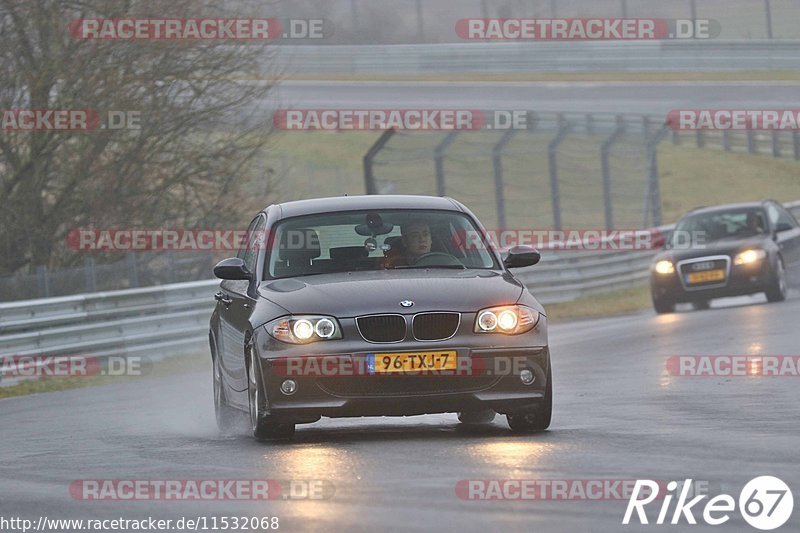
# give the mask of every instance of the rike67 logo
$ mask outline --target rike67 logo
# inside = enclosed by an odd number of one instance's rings
[[[723,525],[731,519],[730,513],[736,510],[737,503],[733,496],[726,494],[720,494],[709,499],[704,506],[697,505],[709,496],[705,493],[689,499],[693,480],[688,479],[681,485],[675,481],[668,482],[666,495],[659,494],[659,483],[651,480],[637,480],[630,498],[622,523],[626,525],[630,524],[634,511],[640,524],[650,524],[644,507],[658,499],[662,502],[655,524],[661,525],[668,523],[675,525],[685,520],[686,524],[697,525],[695,514],[702,512],[702,520],[709,525]],[[748,524],[759,530],[773,530],[782,526],[789,520],[793,509],[793,497],[790,487],[780,479],[772,476],[760,476],[749,481],[740,492],[738,499],[739,512]],[[678,496],[670,518],[670,509],[675,496]]]

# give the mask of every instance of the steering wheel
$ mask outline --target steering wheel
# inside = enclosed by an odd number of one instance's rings
[[[447,266],[454,265],[463,266],[463,264],[456,258],[449,254],[442,252],[428,252],[417,257],[412,264],[415,266]]]

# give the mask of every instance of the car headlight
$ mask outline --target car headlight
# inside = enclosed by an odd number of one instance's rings
[[[663,275],[667,274],[671,274],[675,272],[675,268],[673,262],[668,260],[661,260],[656,263],[654,269],[657,273]]]
[[[291,344],[304,344],[327,340],[334,340],[342,338],[341,328],[336,319],[331,317],[302,315],[304,316],[292,316],[279,318],[265,325],[267,332],[276,339]]]
[[[734,259],[734,265],[745,265],[754,263],[763,259],[767,256],[766,251],[762,249],[749,249],[751,250],[746,250],[736,255]]]
[[[539,320],[539,315],[538,311],[522,305],[511,305],[484,309],[478,312],[474,327],[474,333],[501,333],[511,335],[521,334],[530,331],[535,327]]]

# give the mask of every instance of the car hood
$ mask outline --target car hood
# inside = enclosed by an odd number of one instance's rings
[[[707,243],[702,247],[696,247],[685,249],[670,249],[662,251],[655,260],[668,259],[674,261],[678,261],[701,257],[719,255],[727,255],[732,257],[744,250],[752,248],[768,248],[771,241],[768,237],[760,236],[738,239],[723,239]]]
[[[440,310],[464,312],[474,312],[486,307],[516,303],[525,287],[508,273],[486,270],[413,270],[372,271],[331,274],[277,280],[263,283],[259,289],[261,296],[279,305],[294,314],[322,314],[340,317],[351,317],[369,314],[390,312],[409,313]],[[405,300],[414,301],[414,306],[407,308],[401,307],[400,302]]]

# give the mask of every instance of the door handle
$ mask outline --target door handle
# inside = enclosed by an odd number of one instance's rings
[[[215,300],[222,303],[222,304],[226,306],[226,308],[230,306],[232,303],[232,299],[221,292],[217,292],[214,296]]]

